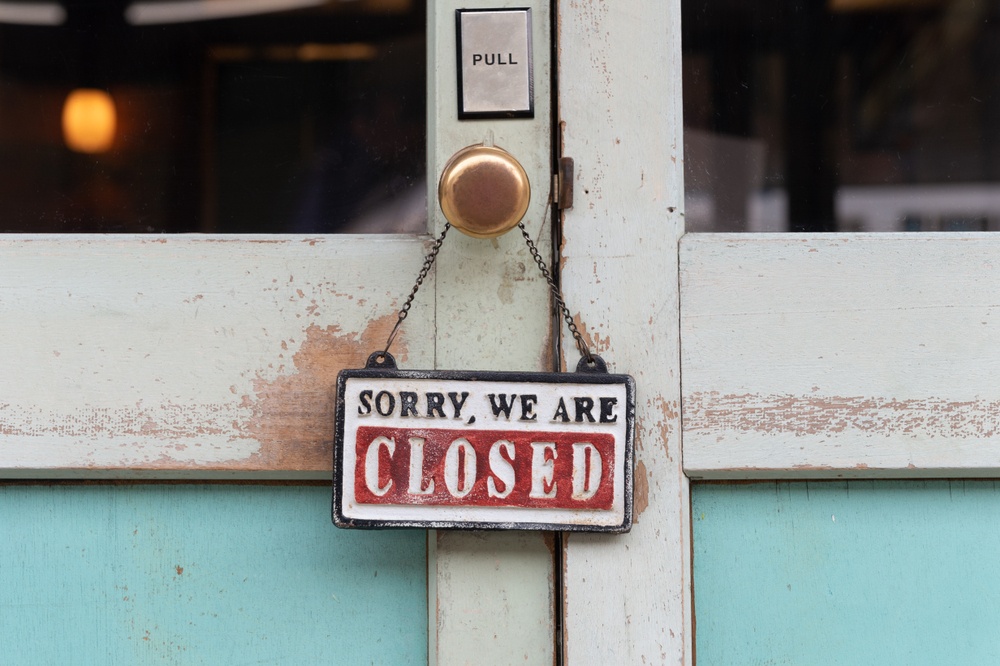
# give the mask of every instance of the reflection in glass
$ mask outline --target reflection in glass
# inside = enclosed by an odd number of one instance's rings
[[[423,232],[426,228],[425,123],[425,3],[421,0],[63,0],[52,2],[0,3],[0,232],[188,232],[243,233]]]
[[[1000,3],[990,0],[833,0],[822,2],[771,0],[719,0],[708,3],[685,0],[683,4],[684,92],[687,229],[693,231],[901,231],[1000,229]]]

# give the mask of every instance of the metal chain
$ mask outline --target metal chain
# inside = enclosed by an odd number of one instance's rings
[[[531,253],[549,287],[558,309],[563,316],[581,354],[586,360],[588,364],[594,364],[594,358],[570,313],[565,303],[560,290],[540,254],[536,246],[530,237],[523,223],[519,223],[518,226]]]
[[[566,305],[560,290],[536,246],[523,223],[517,223],[528,248],[542,275],[547,282],[558,311],[563,316],[581,354],[591,366],[595,363],[594,357],[591,352]],[[424,262],[413,287],[407,299],[398,314],[397,320],[387,339],[385,346],[381,353],[387,356],[403,322],[407,317],[413,301],[434,263],[446,236],[451,227],[451,223],[446,223],[441,233],[426,256]]]
[[[389,335],[382,353],[383,355],[387,355],[392,344],[403,322],[407,317],[413,301],[419,289],[434,263],[437,255],[447,234],[451,227],[451,223],[446,223],[441,233],[433,245],[430,251],[425,258],[424,262],[413,287],[406,301],[398,314],[398,319]]]

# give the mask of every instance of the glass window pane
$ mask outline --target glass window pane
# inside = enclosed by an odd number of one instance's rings
[[[0,2],[0,232],[209,232],[222,233],[423,231],[426,227],[425,126],[425,8],[422,0],[67,0],[38,2],[28,5]]]
[[[1000,225],[1000,3],[959,0],[841,0],[780,2],[776,0],[693,2],[683,3],[685,149],[688,229],[694,231],[854,231],[995,230]]]

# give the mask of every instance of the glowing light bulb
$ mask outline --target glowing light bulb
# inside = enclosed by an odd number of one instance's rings
[[[84,153],[101,153],[110,149],[114,141],[117,121],[115,104],[109,93],[98,89],[75,89],[68,95],[64,104],[62,116],[62,126],[65,143],[72,150]]]

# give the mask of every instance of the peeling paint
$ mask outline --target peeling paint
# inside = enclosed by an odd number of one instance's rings
[[[1000,400],[984,400],[952,401],[936,398],[902,399],[860,396],[830,396],[778,394],[723,394],[716,392],[701,392],[686,396],[684,400],[684,422],[686,431],[721,431],[800,436],[832,435],[849,432],[871,437],[901,436],[958,439],[982,439],[994,437],[1000,432]]]
[[[554,561],[556,554],[557,541],[555,532],[544,532],[542,535],[543,541],[546,548],[548,550]]]
[[[674,428],[679,416],[677,401],[668,401],[660,396],[656,396],[651,402],[650,407],[657,415],[655,426],[658,430],[660,443],[668,460],[673,460],[670,451],[670,443],[673,438]]]
[[[17,340],[17,354],[8,354],[3,365],[8,380],[0,397],[0,475],[7,477],[54,475],[159,475],[232,472],[294,474],[299,470],[277,468],[271,441],[258,440],[255,435],[279,437],[278,385],[303,393],[285,400],[285,429],[291,431],[295,400],[309,400],[310,391],[302,387],[309,374],[318,383],[324,371],[333,387],[335,370],[307,357],[311,346],[346,349],[359,351],[344,364],[361,365],[369,352],[383,343],[390,323],[372,319],[393,312],[392,299],[405,293],[427,249],[421,238],[337,238],[337,242],[288,239],[262,245],[241,239],[115,237],[104,238],[3,240],[0,270],[10,288],[0,301],[5,339]],[[421,331],[421,358],[431,357],[427,323],[433,323],[433,310],[422,310],[413,330]],[[303,437],[286,437],[289,448],[297,449],[305,439],[322,452],[329,450],[308,420]],[[330,463],[307,450],[283,459],[310,461],[304,470],[329,469]],[[89,268],[111,260],[116,264],[114,275]],[[43,265],[45,280],[28,278]]]
[[[231,433],[231,429],[226,420],[230,414],[224,405],[182,405],[171,403],[148,406],[139,401],[135,406],[116,408],[91,407],[66,414],[57,419],[39,409],[16,407],[9,404],[0,404],[0,437],[60,437],[81,439],[114,436],[156,436],[176,440]]]
[[[521,262],[507,262],[504,266],[504,270],[497,288],[497,298],[501,303],[509,305],[514,302],[515,283],[527,280],[525,263]]]
[[[638,523],[641,515],[648,506],[649,502],[648,498],[649,492],[649,477],[645,466],[642,461],[638,461],[635,468],[634,483],[633,508],[633,519],[634,523]]]
[[[580,313],[576,313],[573,317],[573,320],[580,332],[583,338],[593,353],[600,354],[611,348],[611,344],[610,337],[602,334],[596,331],[591,331],[583,321]]]
[[[312,323],[305,331],[305,338],[292,358],[294,373],[267,380],[260,378],[254,380],[255,397],[249,404],[253,416],[238,427],[241,434],[261,442],[257,465],[269,469],[326,470],[331,467],[336,377],[342,368],[362,366],[371,352],[381,349],[398,315],[394,313],[371,321],[360,335],[342,332],[336,324],[324,328]],[[397,341],[396,358],[405,359],[405,348]]]
[[[86,405],[57,415],[38,406],[0,404],[0,436],[37,443],[38,457],[51,448],[50,441],[70,442],[76,454],[72,460],[61,457],[61,465],[87,468],[124,467],[153,470],[194,469],[329,471],[332,457],[334,387],[337,373],[344,367],[361,367],[371,352],[381,348],[397,315],[391,314],[371,321],[361,334],[345,333],[334,325],[323,328],[314,323],[305,329],[304,340],[299,335],[281,343],[283,351],[297,338],[303,341],[291,359],[291,372],[268,380],[258,375],[253,381],[253,395],[240,395],[238,401],[213,404],[164,402],[153,404],[140,400],[132,405],[109,407]],[[396,341],[396,358],[405,359],[405,344]],[[229,394],[237,395],[237,385],[230,385]],[[60,451],[71,450],[61,444]]]

